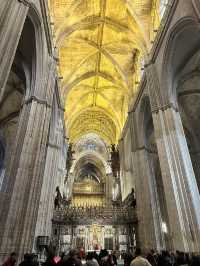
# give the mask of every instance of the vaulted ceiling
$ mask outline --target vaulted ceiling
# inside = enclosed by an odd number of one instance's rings
[[[64,100],[66,112],[65,111],[66,126],[70,141],[75,142],[84,135],[90,133],[96,133],[108,143],[116,143],[119,137],[126,118],[129,105],[134,98],[137,92],[138,83],[140,79],[142,62],[147,54],[151,47],[155,32],[153,31],[158,27],[159,21],[159,8],[160,0],[49,0],[51,19],[53,25],[55,44],[58,49],[59,61],[59,70],[62,76],[61,87],[61,93]]]

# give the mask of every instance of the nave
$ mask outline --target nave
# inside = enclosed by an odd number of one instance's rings
[[[134,266],[146,259],[152,266],[169,265],[199,265],[200,245],[200,118],[199,114],[200,76],[200,4],[198,0],[0,0],[0,220],[0,264],[4,266],[15,265],[45,265],[57,264],[68,265],[112,266],[117,265]]]

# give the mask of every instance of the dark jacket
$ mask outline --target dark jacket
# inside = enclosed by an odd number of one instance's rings
[[[67,260],[62,262],[61,265],[64,266],[82,266],[82,264],[81,260],[77,258],[69,257]]]

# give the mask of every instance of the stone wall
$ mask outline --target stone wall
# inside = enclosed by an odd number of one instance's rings
[[[190,252],[200,252],[200,196],[197,184],[199,180],[197,164],[198,160],[198,146],[191,146],[191,139],[199,141],[197,127],[199,123],[198,110],[199,84],[198,80],[200,63],[199,58],[200,24],[199,25],[200,11],[199,1],[172,0],[168,2],[168,7],[162,21],[151,51],[146,60],[144,73],[137,98],[132,105],[126,124],[130,125],[123,130],[122,139],[123,143],[129,129],[132,133],[128,143],[132,148],[132,169],[137,169],[131,178],[135,182],[138,218],[138,235],[137,243],[144,248],[154,248],[159,250],[166,247],[173,250],[180,250]],[[120,158],[126,158],[128,149],[121,149]],[[186,80],[191,80],[186,85]]]
[[[65,142],[63,109],[58,90],[59,84],[59,80],[56,69],[57,62],[54,52],[48,14],[47,12],[46,1],[40,0],[29,1],[29,0],[12,0],[8,1],[1,1],[0,6],[0,35],[1,39],[0,46],[0,55],[2,59],[0,63],[0,101],[1,115],[9,90],[9,77],[12,70],[13,72],[24,81],[25,86],[24,90],[20,90],[17,85],[10,91],[16,90],[21,96],[18,109],[16,105],[17,100],[17,96],[12,92],[13,97],[10,101],[10,108],[7,103],[7,114],[12,113],[17,110],[17,114],[13,117],[6,115],[6,120],[2,118],[0,124],[3,130],[10,130],[11,134],[6,138],[11,138],[11,142],[7,141],[8,145],[12,147],[12,152],[9,152],[6,146],[6,160],[4,177],[0,192],[0,261],[10,252],[17,251],[20,260],[22,255],[27,252],[32,252],[37,235],[51,236],[51,217],[53,209],[53,203],[55,188],[56,184],[62,186],[59,168],[64,169],[65,166],[59,164],[61,158],[64,164],[63,157],[66,146]],[[13,129],[5,128],[11,118],[16,120]],[[18,56],[23,53],[23,60]],[[27,43],[30,47],[25,47]]]

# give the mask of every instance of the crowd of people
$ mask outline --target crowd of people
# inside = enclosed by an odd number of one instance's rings
[[[83,252],[78,251],[80,250],[72,249],[67,255],[63,254],[60,258],[60,260],[55,263],[55,258],[56,258],[53,254],[49,256],[43,266],[52,266],[56,264],[59,266],[81,266],[85,264],[87,266],[117,266],[117,258],[114,253],[110,254],[109,253],[106,249],[101,250],[99,254],[95,252],[87,252],[89,253],[83,255]]]
[[[124,254],[124,266],[200,266],[200,256],[194,254],[190,254],[178,251],[174,252],[171,252],[164,250],[161,252],[156,252],[153,250],[151,250],[142,254],[142,252],[140,248],[136,248],[136,249],[133,255],[131,252],[127,253]]]
[[[166,251],[163,251],[159,253],[151,250],[144,255],[140,248],[136,248],[134,252],[124,253],[122,254],[122,258],[124,262],[124,266],[200,266],[200,256],[196,255],[191,255],[183,252],[177,251],[175,253]],[[72,248],[67,255],[63,254],[60,256],[55,256],[53,252],[49,252],[47,258],[45,262],[40,265],[45,266],[80,266],[84,265],[89,266],[118,266],[117,259],[118,259],[115,252],[109,253],[106,249],[102,249],[98,255],[96,252],[89,252],[86,254],[84,254],[78,250]],[[35,254],[25,254],[23,261],[18,266],[39,266],[38,256]],[[13,252],[3,264],[2,266],[16,266],[16,253]]]
[[[39,266],[38,255],[33,253],[29,254],[28,253],[24,255],[24,258],[22,262],[18,264],[20,265],[18,266]],[[17,254],[14,252],[13,251],[10,255],[2,265],[3,266],[16,266],[17,258]]]

